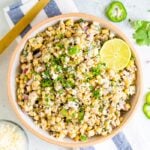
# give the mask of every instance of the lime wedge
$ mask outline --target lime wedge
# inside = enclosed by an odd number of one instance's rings
[[[108,68],[116,70],[121,70],[125,68],[128,64],[131,56],[131,52],[130,48],[127,43],[120,39],[114,38],[116,39],[109,40],[106,42],[104,44],[101,49],[100,54],[101,57],[101,61],[105,63]]]

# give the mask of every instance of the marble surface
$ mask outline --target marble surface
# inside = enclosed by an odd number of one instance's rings
[[[9,60],[11,56],[13,50],[16,45],[16,44],[15,40],[5,51],[1,56],[0,54],[0,119],[7,119],[12,120],[20,124],[21,124],[14,113],[8,102],[7,90],[6,87],[8,66]],[[132,140],[132,135],[130,136],[129,137],[130,133],[128,132],[124,133],[129,136],[128,137],[133,143],[133,149],[136,150],[148,150],[148,146],[150,149],[150,144],[148,143],[148,139],[150,139],[150,132],[149,128],[150,124],[150,121],[145,118],[141,110],[142,109],[143,99],[141,99],[141,100],[136,113],[134,117],[126,127],[125,130],[128,128],[135,130],[134,134],[138,134],[136,140],[138,140],[139,145],[135,143],[133,138]],[[116,24],[119,28],[123,30],[124,32],[129,38],[134,45],[140,57],[141,62],[143,71],[143,96],[144,98],[144,93],[149,90],[150,86],[150,47],[143,46],[141,47],[136,45],[133,39],[132,38],[132,33],[133,31],[130,26],[128,22],[128,20],[125,21],[117,24]],[[150,1],[146,0],[124,0],[124,3],[127,9],[129,18],[132,19],[145,19],[150,20],[150,12],[147,11],[150,9]],[[86,4],[84,0],[75,0],[75,2],[78,7],[80,12],[83,12],[95,15],[106,19],[104,15],[104,9],[106,6],[110,1],[111,0],[86,0]],[[39,139],[25,129],[28,135],[29,139],[29,150],[57,150],[61,149],[62,150],[63,149],[59,147],[51,144],[49,144]],[[9,28],[5,19],[2,9],[3,8],[18,0],[1,0],[0,3],[0,23],[1,21],[0,30],[0,38],[9,31]],[[140,117],[141,121],[139,123],[139,119]],[[144,146],[144,141],[146,144],[146,146]],[[137,128],[137,130],[134,129]],[[114,150],[113,147],[112,150]]]

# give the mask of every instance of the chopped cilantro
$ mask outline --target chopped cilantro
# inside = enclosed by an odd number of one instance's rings
[[[93,91],[94,90],[94,86],[89,86],[90,90]]]
[[[84,21],[81,17],[77,22],[79,23],[84,22]]]
[[[133,33],[133,38],[135,39],[137,44],[140,45],[145,45],[149,46],[150,44],[150,21],[138,20],[136,21],[132,21],[130,22],[133,27],[135,30],[134,35]]]
[[[57,76],[57,81],[64,82],[64,77],[63,76],[59,76],[58,78]]]
[[[72,118],[75,118],[76,114],[74,111],[71,115]]]
[[[61,49],[65,48],[64,47],[64,44],[60,43],[58,43],[55,45]]]
[[[48,97],[45,98],[46,104],[46,106],[49,106],[50,104],[50,98]]]
[[[71,80],[64,80],[62,83],[63,87],[67,88],[71,87],[72,88],[76,87],[75,86],[74,82]]]
[[[61,34],[57,34],[57,38],[60,39],[64,38],[64,34],[60,33]]]
[[[79,53],[80,50],[78,46],[72,46],[74,47],[70,47],[68,50],[68,54],[71,55],[77,55],[75,54]]]
[[[63,68],[61,65],[57,65],[56,67],[56,71],[61,72],[62,72]]]
[[[92,67],[91,70],[94,76],[100,75],[101,68],[101,64],[98,64],[96,67]]]
[[[42,76],[45,80],[46,79],[50,78],[49,70],[45,70],[47,71],[42,72]]]
[[[48,87],[52,85],[52,83],[51,79],[43,79],[41,82],[41,86],[44,87]]]
[[[100,91],[99,90],[95,90],[94,92],[93,90],[93,97],[97,99],[101,98],[100,97]]]
[[[68,98],[68,101],[75,101],[76,103],[77,99],[78,98],[72,97]]]
[[[66,119],[66,123],[70,123],[71,121],[71,119]]]
[[[61,58],[55,58],[57,57],[53,58],[51,62],[53,66],[54,65],[61,65]]]
[[[59,94],[63,94],[64,92],[64,90],[62,89],[58,91]]]
[[[102,114],[103,108],[100,107],[99,109],[99,113],[100,111]]]

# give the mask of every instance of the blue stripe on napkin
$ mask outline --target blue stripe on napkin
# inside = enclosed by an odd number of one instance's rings
[[[80,148],[80,150],[95,150],[95,148],[91,146],[88,147]]]
[[[20,35],[22,36],[20,37],[24,37],[27,32],[32,28],[29,24],[23,31],[23,33],[22,31]]]
[[[24,15],[19,7],[18,8],[12,9],[8,11],[8,14],[13,23],[16,24]],[[31,28],[31,26],[29,25],[25,28],[26,29],[22,31],[20,35],[21,35],[22,38]]]
[[[47,14],[48,17],[52,17],[58,15],[62,14],[61,13],[57,5],[54,0],[51,0],[48,4],[44,9],[46,14]]]
[[[112,139],[116,146],[118,150],[132,150],[132,148],[130,144],[127,140],[124,134],[122,132],[118,134],[112,138]]]
[[[8,14],[13,23],[16,24],[24,15],[19,7],[17,8],[11,10],[11,8],[8,12]]]
[[[9,10],[14,9],[22,5],[22,1],[21,0],[16,3],[14,3],[8,7],[11,9]]]

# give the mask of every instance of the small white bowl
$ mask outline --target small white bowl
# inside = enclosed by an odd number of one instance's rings
[[[29,149],[29,142],[28,137],[24,129],[18,124],[10,120],[0,119],[0,125],[2,125],[2,124],[6,126],[4,127],[8,126],[7,127],[9,126],[12,127],[15,132],[16,131],[20,132],[20,134],[21,138],[25,141],[23,141],[24,143],[25,144],[21,146],[25,146],[21,148],[25,150],[27,150]],[[12,148],[11,146],[10,149]],[[0,148],[1,150],[1,146]],[[15,127],[15,130],[14,129]]]

